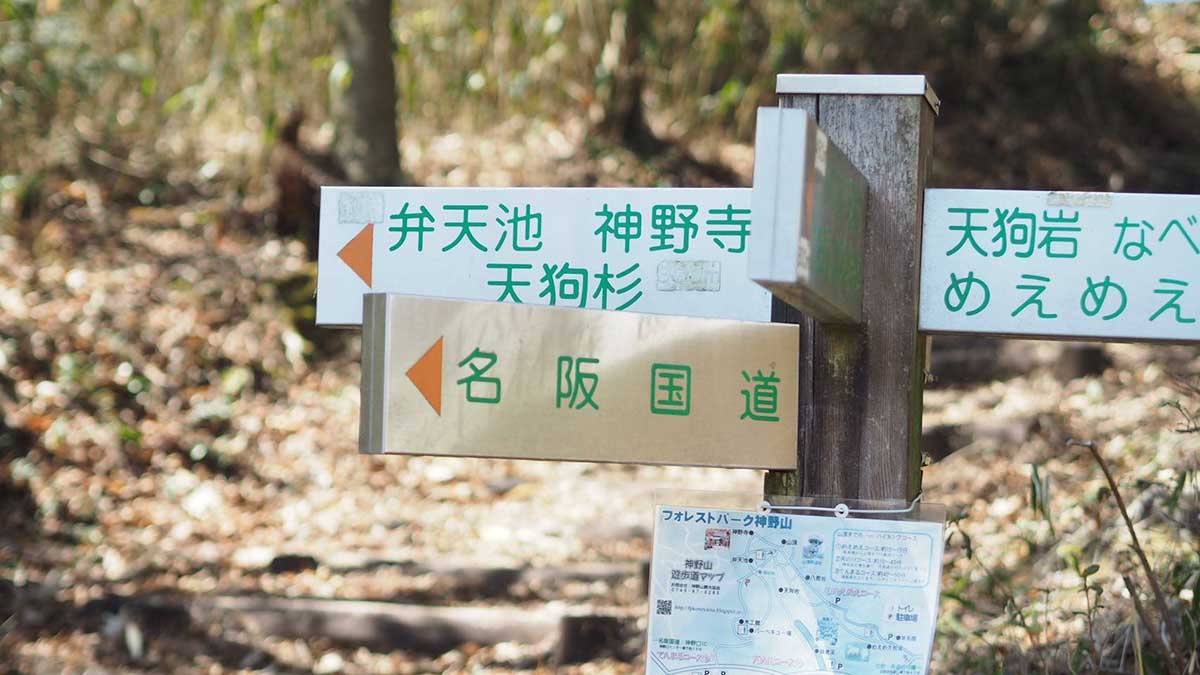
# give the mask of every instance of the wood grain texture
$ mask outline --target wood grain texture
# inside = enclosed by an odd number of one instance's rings
[[[798,449],[806,447],[813,431],[812,426],[813,417],[810,412],[813,391],[812,340],[818,324],[815,320],[777,298],[772,297],[771,322],[799,324],[799,367],[798,378],[799,404],[797,449],[797,469],[793,471],[767,471],[764,482],[764,493],[768,495],[803,495],[804,469],[803,453]],[[817,97],[805,95],[780,96],[780,107],[805,109],[815,120],[817,113]],[[798,191],[803,187],[798,176],[795,187]]]
[[[911,499],[920,489],[920,428],[924,351],[917,329],[921,230],[925,181],[928,172],[934,115],[920,96],[781,95],[780,105],[814,111],[819,124],[868,180],[869,190],[864,254],[863,325],[831,327],[781,309],[772,318],[801,325],[800,403],[797,474],[792,475],[768,474],[764,490],[775,495],[790,487],[792,494],[869,499]]]

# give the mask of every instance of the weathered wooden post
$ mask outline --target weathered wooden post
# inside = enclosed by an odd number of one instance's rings
[[[846,672],[870,665],[880,672],[924,672],[935,632],[943,540],[941,509],[927,507],[883,520],[862,520],[842,498],[909,498],[918,490],[923,351],[918,329],[922,204],[936,100],[921,77],[783,77],[784,107],[759,110],[754,189],[624,188],[332,188],[323,190],[318,323],[364,326],[360,450],[364,452],[759,468],[768,470],[768,493],[838,496],[837,507],[764,500],[760,494],[681,494],[656,505],[646,658],[648,673],[772,670]],[[556,658],[561,662],[590,658],[576,643],[614,638],[617,621],[567,618]]]
[[[777,85],[780,107],[805,109],[868,181],[868,197],[862,267],[862,319],[860,324],[821,323],[775,298],[771,320],[800,324],[800,390],[797,471],[769,471],[764,483],[767,494],[824,495],[866,499],[912,499],[919,490],[921,417],[924,374],[924,340],[918,335],[919,279],[924,192],[930,161],[934,120],[940,104],[923,75],[779,75]]]

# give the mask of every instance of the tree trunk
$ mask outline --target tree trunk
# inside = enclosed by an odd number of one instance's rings
[[[353,184],[393,185],[401,181],[396,114],[396,79],[393,59],[394,47],[391,25],[392,0],[343,0],[338,4],[339,38],[335,53],[336,59],[345,63],[350,69],[348,81],[335,82],[333,95],[334,113],[338,128],[335,153]]]
[[[637,150],[655,145],[657,141],[646,122],[642,100],[642,94],[645,83],[645,68],[642,56],[643,38],[648,31],[655,4],[652,0],[618,0],[611,17],[608,40],[602,52],[598,70],[597,97],[599,112],[596,128],[598,133]]]

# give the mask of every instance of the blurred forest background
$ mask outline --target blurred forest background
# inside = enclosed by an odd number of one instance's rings
[[[119,672],[639,672],[652,487],[673,485],[753,491],[762,487],[758,472],[356,455],[358,339],[313,326],[312,186],[346,180],[438,185],[748,185],[752,168],[755,109],[774,102],[775,75],[786,72],[925,73],[942,99],[930,186],[1200,193],[1200,3],[1143,4],[1140,0],[638,0],[283,1],[0,0],[0,673]],[[925,394],[926,494],[952,510],[934,672],[1197,673],[1200,506],[1200,360],[1194,347],[938,340],[932,366],[940,380]],[[367,47],[387,49],[396,96],[357,61]],[[361,115],[382,105],[395,111],[397,143],[362,144],[390,133],[388,116]]]

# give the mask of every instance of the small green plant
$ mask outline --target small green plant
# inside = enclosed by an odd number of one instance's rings
[[[1132,598],[1135,610],[1160,658],[1164,669],[1170,675],[1181,675],[1192,659],[1195,640],[1185,641],[1179,627],[1178,613],[1172,611],[1160,579],[1150,562],[1141,544],[1116,480],[1094,441],[1067,439],[1067,445],[1086,448],[1104,475],[1112,496],[1117,505],[1131,539],[1131,548],[1151,590],[1151,595],[1158,617],[1156,621],[1142,603],[1137,583],[1131,574],[1123,574],[1123,580]]]
[[[1018,579],[1001,567],[981,557],[980,550],[967,531],[965,512],[948,518],[946,546],[957,544],[973,569],[980,570],[986,584],[969,594],[972,583],[967,576],[942,594],[987,621],[994,621],[997,612],[978,599],[990,595],[1003,604],[1004,624],[1019,630],[1023,644],[1010,644],[995,627],[973,630],[956,617],[942,626],[974,645],[955,657],[960,668],[970,663],[970,672],[1102,673],[1127,672],[1184,675],[1198,672],[1200,635],[1193,598],[1200,583],[1200,553],[1188,550],[1173,554],[1166,566],[1153,567],[1113,472],[1093,441],[1068,439],[1067,445],[1086,449],[1105,481],[1097,508],[1109,499],[1119,513],[1129,538],[1128,555],[1110,566],[1097,558],[1099,551],[1088,552],[1053,527],[1050,503],[1050,477],[1042,465],[1031,466],[1029,496],[1032,514],[1050,525],[1049,540],[1029,541],[1030,549],[1053,545],[1059,552],[1062,567],[1073,571],[1078,580],[1075,593],[1067,591],[1065,595],[1083,601],[1066,615],[1080,618],[1084,628],[1073,638],[1055,634],[1054,590],[1038,587],[1042,608],[1029,603]],[[1164,485],[1155,503],[1168,521],[1182,526],[1196,518],[1194,469],[1180,468],[1176,479]],[[1118,601],[1106,594],[1101,578],[1105,568],[1108,574],[1121,578],[1131,601]],[[1095,517],[1098,523],[1105,518],[1098,509]],[[1058,603],[1064,601],[1063,591],[1058,591]],[[1134,617],[1120,623],[1119,616]]]
[[[1080,580],[1080,592],[1084,595],[1086,610],[1073,612],[1073,614],[1084,618],[1087,636],[1078,642],[1071,656],[1073,673],[1075,663],[1085,659],[1089,664],[1093,673],[1101,673],[1102,651],[1096,639],[1096,620],[1099,610],[1105,606],[1099,602],[1104,588],[1090,579],[1100,571],[1100,565],[1093,563],[1083,568],[1077,557],[1071,555],[1071,563]]]
[[[1054,525],[1050,513],[1050,483],[1049,476],[1042,476],[1037,463],[1031,463],[1030,490],[1030,503],[1035,515],[1040,515],[1048,525],[1052,537],[1056,536]]]
[[[962,544],[965,557],[975,565],[984,575],[989,584],[1001,598],[1008,624],[1018,628],[1025,634],[1033,648],[1032,653],[1039,663],[1042,672],[1049,672],[1049,665],[1046,659],[1046,650],[1042,640],[1045,622],[1039,623],[1027,616],[1008,583],[1004,580],[997,569],[983,561],[973,546],[971,538],[961,525],[966,516],[964,512],[950,518],[948,524],[947,546],[951,544],[957,534]],[[993,652],[997,651],[994,646],[989,644]],[[986,638],[981,638],[987,643]]]

